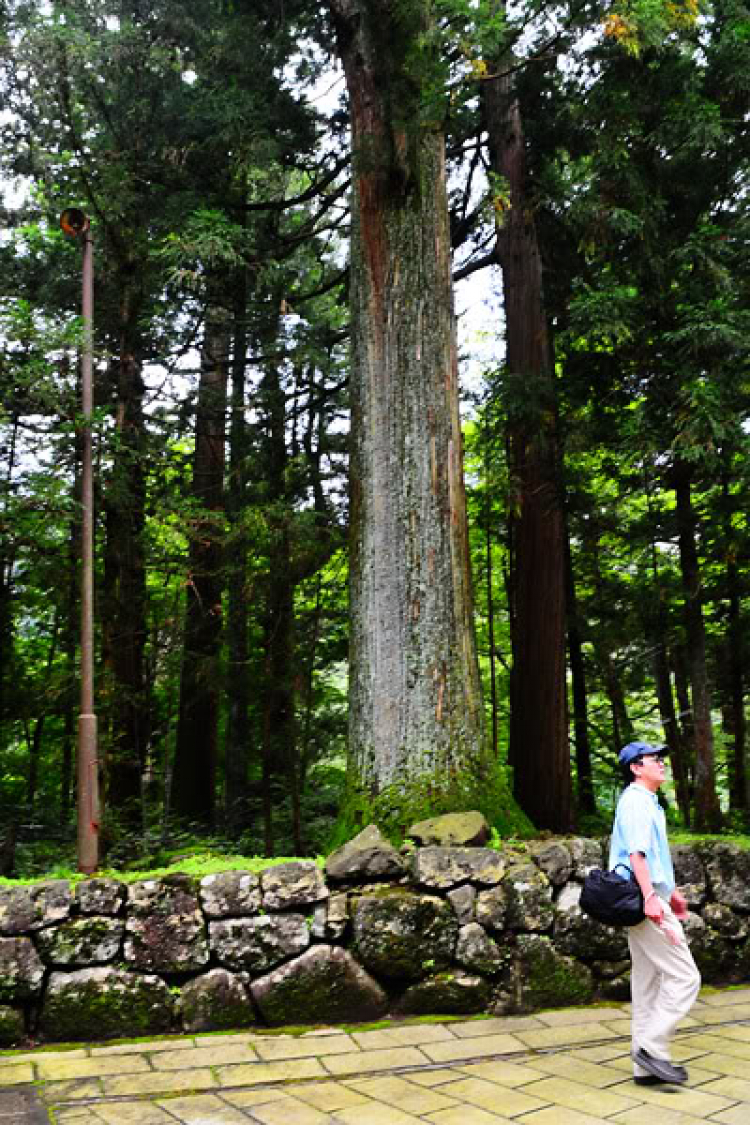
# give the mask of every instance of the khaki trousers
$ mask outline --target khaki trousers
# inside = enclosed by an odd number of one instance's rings
[[[662,899],[665,922],[680,935],[680,945],[674,945],[660,927],[649,919],[627,930],[632,965],[631,972],[632,1021],[632,1051],[642,1048],[654,1057],[671,1061],[670,1042],[678,1022],[687,1015],[697,996],[701,982],[699,973],[680,924],[668,903]],[[647,1073],[634,1064],[634,1074],[641,1077]]]

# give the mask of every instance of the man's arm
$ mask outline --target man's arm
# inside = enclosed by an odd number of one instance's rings
[[[646,917],[654,921],[657,925],[661,925],[664,915],[663,907],[660,899],[654,890],[647,860],[643,852],[632,852],[629,857],[635,877],[644,896],[644,910]]]

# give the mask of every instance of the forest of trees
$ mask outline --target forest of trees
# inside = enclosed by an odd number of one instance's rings
[[[96,275],[94,327],[95,660],[104,857],[126,863],[167,839],[207,838],[255,853],[313,855],[373,819],[392,834],[428,813],[480,807],[500,832],[606,830],[619,786],[616,750],[634,736],[669,745],[672,764],[671,816],[697,832],[750,828],[746,692],[750,679],[750,271],[750,8],[741,0],[515,0],[64,0],[1,3],[0,474],[0,838],[52,839],[59,850],[75,839],[81,539],[81,245],[58,225],[67,206],[90,217]]]

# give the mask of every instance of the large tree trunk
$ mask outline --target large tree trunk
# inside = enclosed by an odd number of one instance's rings
[[[569,538],[566,532],[566,584],[568,620],[567,634],[571,673],[577,785],[577,804],[579,814],[592,815],[596,813],[596,804],[594,792],[588,722],[587,688],[582,636],[579,622],[572,557]]]
[[[508,183],[509,202],[498,230],[497,249],[503,272],[508,384],[509,465],[513,495],[510,518],[514,560],[512,630],[513,666],[511,689],[510,758],[513,767],[515,796],[537,827],[565,832],[572,827],[572,798],[567,720],[566,665],[565,542],[553,367],[543,300],[541,258],[527,181],[521,111],[510,73],[483,82],[485,125],[488,131],[491,168]],[[512,59],[506,58],[497,67],[512,70]]]
[[[691,497],[691,471],[689,466],[681,464],[674,469],[674,482],[682,580],[685,599],[685,619],[688,661],[692,696],[692,713],[695,736],[695,813],[694,826],[697,831],[719,831],[722,819],[716,788],[713,732],[711,718],[711,706],[706,659],[706,644],[702,605],[701,577],[695,541],[695,519]]]
[[[113,383],[117,440],[112,471],[106,485],[104,506],[106,531],[103,630],[104,662],[109,675],[107,709],[110,737],[106,762],[106,804],[124,826],[137,832],[141,826],[141,777],[149,735],[149,699],[144,673],[144,648],[146,641],[146,575],[143,540],[145,517],[145,485],[143,400],[145,389],[136,345],[139,296],[125,280],[120,315],[122,330],[120,354],[110,370]]]
[[[227,729],[225,745],[225,813],[228,830],[239,833],[243,825],[250,741],[250,699],[247,577],[248,541],[242,512],[247,501],[246,490],[248,440],[245,407],[247,332],[245,325],[246,313],[246,285],[243,279],[238,288],[235,310],[229,438],[229,476],[227,494],[228,535],[226,549],[227,597],[226,639],[227,645],[227,670],[225,690],[227,702]]]
[[[443,134],[423,101],[425,56],[417,67],[416,54],[429,25],[430,5],[424,2],[332,0],[350,99],[354,150],[354,236],[352,254],[353,345],[352,382],[350,716],[350,781],[353,790],[376,804],[375,816],[395,825],[419,812],[489,804],[491,799],[471,601],[454,326]]]
[[[220,646],[222,627],[222,559],[226,400],[228,365],[228,321],[224,311],[212,305],[207,313],[196,418],[193,494],[199,510],[190,533],[189,568],[186,592],[184,642],[181,675],[179,713],[172,788],[172,809],[179,817],[211,826],[214,816],[217,756]]]
[[[737,508],[730,491],[728,470],[722,469],[722,514],[726,576],[727,626],[723,652],[725,668],[724,704],[725,728],[733,744],[729,774],[729,788],[730,808],[747,819],[750,812],[750,774],[746,761],[747,725],[745,716],[743,623],[741,610],[743,589],[737,559],[738,552],[732,516]]]

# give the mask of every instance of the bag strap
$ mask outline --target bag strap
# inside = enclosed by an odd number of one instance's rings
[[[622,863],[618,863],[611,871],[616,872],[619,867],[623,868],[632,877],[634,877],[634,873],[631,868],[629,868],[626,864]]]

